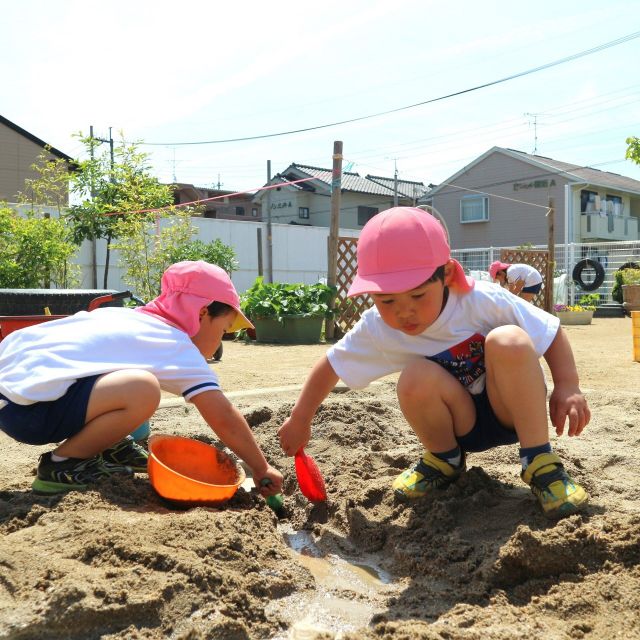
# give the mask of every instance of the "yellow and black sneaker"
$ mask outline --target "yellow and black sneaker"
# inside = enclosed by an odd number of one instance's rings
[[[423,497],[433,490],[442,488],[455,481],[466,468],[464,453],[462,453],[462,460],[459,467],[455,467],[426,450],[423,456],[414,467],[406,470],[393,481],[392,486],[397,497],[401,499],[414,499]]]
[[[552,453],[543,453],[536,456],[521,475],[523,481],[530,485],[531,490],[538,500],[546,516],[550,518],[561,518],[575,513],[588,503],[589,496],[587,492],[569,476],[558,456]]]
[[[135,441],[131,435],[127,435],[124,439],[102,452],[102,456],[105,462],[117,465],[126,466],[130,467],[135,472],[143,473],[147,471],[147,465],[148,453],[146,449]]]
[[[112,464],[104,461],[101,455],[86,459],[70,458],[60,462],[52,462],[51,457],[51,452],[41,454],[37,470],[37,476],[32,484],[32,488],[35,493],[47,495],[53,495],[67,492],[73,490],[81,490],[98,481],[116,475],[122,475],[133,476],[133,471],[130,467],[117,464]]]

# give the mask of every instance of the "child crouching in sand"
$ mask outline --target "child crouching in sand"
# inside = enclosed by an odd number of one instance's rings
[[[41,456],[32,488],[36,493],[55,494],[85,487],[110,475],[146,471],[147,452],[128,436],[157,410],[162,389],[181,396],[193,404],[223,442],[247,463],[263,496],[280,493],[283,476],[267,462],[242,414],[228,401],[207,361],[219,347],[223,334],[252,326],[240,310],[238,295],[228,275],[220,268],[202,261],[185,261],[170,266],[162,276],[161,295],[140,309],[102,308],[14,331],[0,343],[0,429],[19,442],[36,445],[62,443]]]
[[[371,295],[374,304],[357,323],[313,368],[292,411],[279,432],[282,451],[291,456],[308,443],[311,433],[311,421],[321,403],[340,378],[351,388],[363,388],[376,379],[400,371],[397,392],[402,412],[425,449],[423,457],[393,481],[394,492],[403,499],[419,498],[456,480],[465,469],[465,454],[519,442],[523,477],[548,517],[561,517],[575,512],[588,502],[588,493],[570,477],[549,443],[546,404],[546,386],[539,358],[544,355],[553,376],[554,388],[550,400],[550,417],[558,435],[563,433],[568,420],[568,436],[578,436],[590,420],[589,408],[580,388],[571,348],[557,318],[495,286],[467,278],[460,264],[450,258],[450,249],[443,228],[435,218],[418,208],[398,207],[377,214],[363,228],[357,247],[358,270],[348,296]]]

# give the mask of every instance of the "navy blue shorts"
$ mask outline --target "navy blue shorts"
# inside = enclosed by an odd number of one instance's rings
[[[26,444],[39,445],[51,443],[58,443],[74,435],[83,429],[86,423],[86,414],[90,395],[99,375],[79,379],[69,387],[65,395],[54,401],[39,402],[28,405],[19,405],[10,401],[0,394],[0,399],[7,400],[8,404],[0,410],[0,429],[13,439]]]
[[[526,293],[538,294],[541,290],[542,286],[542,282],[539,283],[534,285],[533,285],[525,287],[520,291]]]
[[[479,452],[498,446],[514,444],[519,441],[515,430],[504,427],[498,420],[490,404],[487,393],[486,387],[481,394],[472,394],[476,412],[476,421],[471,431],[463,436],[455,436],[460,448],[468,452]]]

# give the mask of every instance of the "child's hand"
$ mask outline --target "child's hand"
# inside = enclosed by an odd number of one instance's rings
[[[278,432],[282,449],[286,455],[291,456],[295,455],[297,451],[306,446],[310,438],[311,432],[310,424],[297,420],[292,416],[286,420]]]
[[[254,475],[254,482],[261,495],[265,497],[278,494],[282,492],[283,475],[277,470],[269,465],[265,471],[258,475]]]
[[[550,416],[558,436],[562,435],[565,425],[566,419],[569,418],[568,436],[575,436],[580,435],[586,425],[589,423],[591,415],[586,399],[578,387],[569,387],[555,386],[549,402]]]

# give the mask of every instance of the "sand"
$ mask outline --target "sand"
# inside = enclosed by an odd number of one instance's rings
[[[253,492],[242,489],[222,508],[175,509],[156,495],[144,474],[58,497],[37,497],[29,491],[38,455],[48,448],[23,446],[0,434],[0,637],[16,639],[259,639],[264,638],[383,639],[526,639],[640,638],[640,491],[638,487],[640,454],[640,363],[632,362],[630,319],[595,319],[591,326],[567,328],[593,418],[581,438],[552,437],[552,443],[572,475],[590,491],[591,501],[585,513],[555,522],[546,520],[520,476],[517,447],[504,447],[468,457],[468,470],[455,485],[411,505],[396,502],[389,487],[393,477],[416,460],[421,449],[398,409],[393,376],[363,391],[336,390],[320,408],[307,452],[315,458],[325,476],[329,499],[326,504],[310,505],[297,489],[292,459],[282,456],[276,435],[310,366],[326,349],[325,345],[291,347],[225,342],[223,361],[213,364],[227,393],[248,419],[270,460],[285,473],[285,506],[280,518]],[[154,432],[184,435],[220,444],[194,408],[166,396],[152,421]]]

